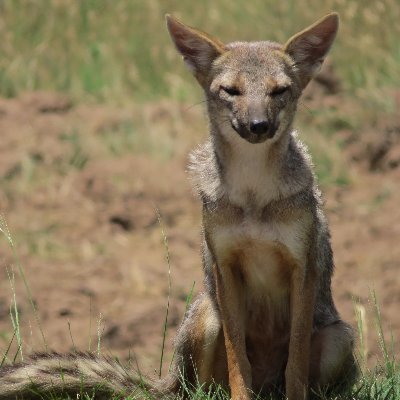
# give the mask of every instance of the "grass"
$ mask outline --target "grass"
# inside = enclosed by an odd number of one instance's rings
[[[397,22],[400,18],[400,11],[397,0],[329,0],[322,2],[315,0],[301,1],[289,0],[278,2],[271,0],[255,0],[251,2],[223,0],[206,0],[195,6],[190,2],[166,1],[84,0],[77,2],[42,0],[3,0],[0,5],[0,34],[3,39],[0,45],[0,93],[4,96],[14,96],[22,91],[41,89],[57,90],[69,93],[79,100],[90,98],[105,101],[122,101],[132,97],[140,101],[163,97],[193,100],[193,88],[166,33],[164,25],[164,14],[170,12],[180,17],[189,24],[203,28],[226,41],[238,39],[257,40],[273,39],[284,43],[288,37],[333,9],[340,13],[342,20],[341,32],[333,50],[333,58],[338,72],[344,83],[345,89],[353,93],[378,91],[383,87],[397,85],[400,72],[400,27]]]
[[[165,314],[165,318],[163,327],[161,352],[160,359],[159,371],[158,375],[160,379],[162,375],[164,357],[165,343],[167,333],[168,319],[170,306],[171,288],[172,284],[171,277],[171,268],[170,255],[168,241],[162,221],[161,215],[159,209],[156,210],[157,218],[158,222],[160,226],[163,242],[164,244],[166,261],[168,266],[168,290],[166,310]]]

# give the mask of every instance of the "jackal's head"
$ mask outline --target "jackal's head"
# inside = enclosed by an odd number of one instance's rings
[[[185,25],[171,16],[167,16],[167,26],[176,47],[206,93],[212,123],[217,124],[224,135],[239,135],[251,143],[261,143],[268,139],[275,140],[291,125],[298,100],[302,91],[319,69],[334,40],[338,27],[338,14],[331,13],[304,30],[295,35],[284,45],[272,42],[236,42],[225,44],[203,32]]]

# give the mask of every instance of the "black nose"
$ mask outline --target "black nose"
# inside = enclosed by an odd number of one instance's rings
[[[268,121],[264,120],[254,120],[250,122],[250,131],[258,135],[263,134],[267,132],[269,128],[269,124]]]

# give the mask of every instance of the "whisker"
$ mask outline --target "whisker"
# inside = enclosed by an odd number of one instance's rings
[[[207,100],[202,100],[204,101],[201,101],[197,103],[191,105],[184,109],[184,111],[187,111],[198,105],[203,104],[207,102]]]
[[[314,113],[312,109],[306,105],[304,101],[299,101],[298,104],[299,108],[300,106],[301,108],[306,110],[310,115],[314,115]]]

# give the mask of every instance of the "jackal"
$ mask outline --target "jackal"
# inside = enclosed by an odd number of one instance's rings
[[[338,15],[333,12],[294,36],[284,46],[274,42],[236,42],[225,44],[203,32],[185,25],[171,16],[167,16],[168,30],[176,47],[204,90],[210,123],[210,139],[192,154],[190,168],[194,183],[203,204],[203,263],[205,278],[205,290],[190,308],[176,337],[176,356],[171,373],[165,380],[147,388],[158,398],[183,396],[182,378],[187,388],[199,384],[212,388],[216,383],[230,389],[233,400],[249,400],[253,394],[266,394],[282,390],[290,400],[307,399],[311,388],[335,388],[352,382],[357,371],[353,353],[354,338],[351,327],[341,320],[333,301],[331,291],[333,264],[330,236],[308,151],[298,138],[292,126],[297,104],[302,91],[319,69],[334,40],[338,27]],[[0,375],[0,398],[11,398],[17,394],[26,394],[33,383],[44,391],[56,385],[66,392],[75,393],[82,390],[82,382],[91,388],[104,382],[97,394],[110,393],[114,390],[128,394],[137,390],[140,382],[112,361],[90,356],[68,355],[51,355],[36,356],[33,362],[7,367]],[[57,372],[64,377],[55,378]]]

